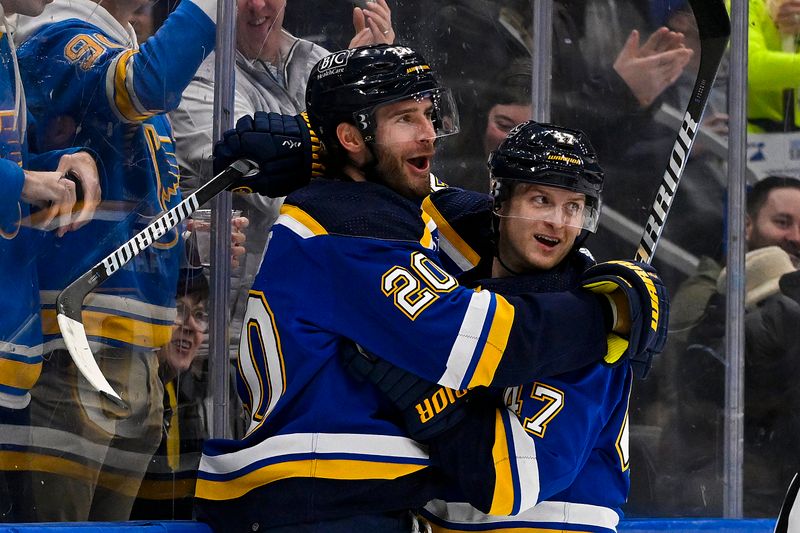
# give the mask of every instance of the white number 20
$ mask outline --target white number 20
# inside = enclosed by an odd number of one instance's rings
[[[410,268],[394,266],[382,276],[381,285],[383,294],[394,299],[394,305],[413,321],[425,309],[439,298],[439,294],[449,292],[456,288],[458,284],[456,280],[423,254],[419,252],[413,252],[411,256]]]

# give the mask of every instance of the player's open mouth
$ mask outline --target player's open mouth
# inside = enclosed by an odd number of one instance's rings
[[[541,234],[535,234],[534,236],[537,241],[549,247],[555,247],[561,242],[560,239],[555,238]]]
[[[259,26],[265,23],[267,19],[266,17],[262,17],[248,21],[248,25],[253,26]]]
[[[406,161],[414,167],[419,170],[424,171],[428,170],[430,165],[430,158],[422,156],[423,157],[417,157],[411,158]]]

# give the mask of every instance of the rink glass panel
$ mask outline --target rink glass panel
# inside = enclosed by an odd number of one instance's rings
[[[724,301],[709,310],[705,302],[716,286],[719,265],[725,258],[726,147],[698,138],[654,262],[674,298],[667,350],[655,360],[649,378],[635,383],[630,408],[631,495],[624,510],[628,516],[722,516],[724,392]],[[77,377],[66,353],[56,353],[46,362],[73,380],[55,379],[48,390],[60,393],[50,414],[41,412],[37,423],[7,431],[12,468],[37,472],[33,479],[16,474],[9,479],[29,508],[16,521],[36,519],[28,513],[53,494],[32,489],[31,481],[48,487],[40,472],[79,477],[90,488],[122,479],[124,497],[140,495],[134,480],[125,478],[128,458],[156,453],[142,462],[147,470],[142,486],[153,498],[133,506],[133,518],[190,518],[188,501],[202,441],[208,437],[212,407],[229,405],[232,434],[240,437],[246,429],[237,399],[214,397],[208,385],[208,349],[203,345],[189,367],[173,378],[164,365],[153,375],[153,359],[137,347],[137,371],[133,373],[117,338],[107,364],[124,379],[133,378],[143,414],[134,420],[101,401]],[[649,106],[641,108],[612,67],[632,29],[639,29],[642,43],[662,24],[687,33],[687,46],[692,46],[692,17],[664,8],[661,2],[599,0],[555,2],[550,121],[586,132],[597,149],[606,177],[601,228],[586,243],[598,260],[632,257],[678,129],[674,115],[681,117],[694,81],[692,65]],[[421,51],[443,83],[454,91],[460,113],[462,133],[440,141],[434,172],[450,185],[488,192],[487,152],[514,120],[529,118],[530,89],[531,36],[542,30],[533,19],[530,1],[449,0],[440,2],[401,0],[391,3],[397,40]],[[80,116],[54,118],[54,125],[35,124],[39,148],[63,148],[93,127],[113,145],[117,156],[103,163],[117,195],[104,201],[94,223],[62,239],[43,240],[44,265],[68,281],[82,274],[178,198],[174,188],[181,145],[173,145],[169,134],[154,135],[120,127],[113,139]],[[99,293],[115,298],[135,298],[145,290],[136,283],[163,287],[157,293],[183,294],[197,283],[197,275],[212,275],[207,267],[180,277],[176,266],[163,265],[159,254],[184,254],[183,226],[152,251],[132,260],[116,285],[105,284]],[[339,0],[291,0],[286,8],[284,28],[331,51],[346,46],[352,36],[351,2]],[[767,488],[772,465],[752,463],[752,478],[745,474],[745,516],[773,516],[777,511],[784,481]],[[147,306],[142,307],[134,340],[160,346],[173,339],[175,313]],[[100,336],[117,332],[120,324],[104,317],[109,305],[97,300],[83,309],[86,324],[91,316]],[[135,180],[130,177],[154,166],[125,145],[137,141],[163,155],[157,162],[160,180]],[[205,308],[231,309],[248,283],[244,265],[233,269],[229,302],[206,301]],[[727,70],[723,67],[706,113],[707,118],[726,113]],[[110,436],[117,432],[134,441],[148,440],[148,446],[118,454]],[[213,175],[208,159],[191,178],[184,171],[181,186],[195,186]],[[44,300],[44,332],[55,334],[51,292]],[[255,223],[246,231],[248,243],[263,243],[268,226]],[[788,459],[753,450],[753,459],[785,464]],[[90,473],[105,461],[114,475],[95,479]],[[229,353],[210,355],[235,365],[235,340]],[[686,283],[699,269],[705,276],[692,292]],[[166,11],[163,0],[154,4],[155,26]],[[798,433],[789,423],[778,422],[774,431]],[[134,306],[113,306],[128,321]],[[87,506],[88,493],[75,490],[75,498]],[[752,506],[748,507],[748,480],[753,479]],[[254,204],[234,197],[233,208]],[[73,438],[85,446],[65,447]],[[195,341],[178,341],[185,350]],[[176,320],[194,323],[187,315]],[[31,258],[19,263],[29,269]],[[64,520],[85,519],[77,514]],[[92,450],[88,458],[79,449]]]

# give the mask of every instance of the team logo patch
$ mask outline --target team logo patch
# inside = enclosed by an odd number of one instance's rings
[[[318,78],[323,78],[335,74],[341,73],[347,65],[352,51],[350,49],[334,53],[327,56],[322,59],[318,70]]]

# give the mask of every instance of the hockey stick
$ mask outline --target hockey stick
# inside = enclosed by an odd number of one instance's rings
[[[730,34],[730,22],[723,0],[689,0],[695,18],[699,33],[701,55],[697,78],[692,91],[687,108],[660,185],[637,250],[635,259],[649,264],[655,252],[677,189],[684,170],[711,90]]]
[[[88,271],[75,280],[60,293],[56,301],[57,319],[65,344],[74,362],[81,373],[98,392],[123,408],[127,408],[126,404],[106,380],[93,356],[82,320],[81,308],[88,294],[142,251],[188,217],[203,204],[231,185],[239,178],[257,171],[259,165],[247,159],[239,159],[173,208],[160,216],[132,238],[103,259]]]
[[[795,474],[788,489],[777,519],[776,525],[774,529],[774,533],[800,533],[800,507],[795,507],[800,489],[800,475]]]

